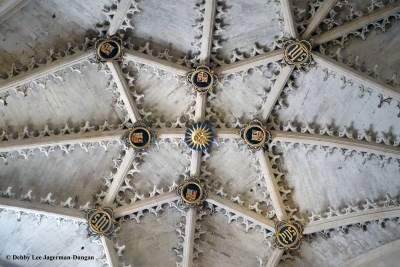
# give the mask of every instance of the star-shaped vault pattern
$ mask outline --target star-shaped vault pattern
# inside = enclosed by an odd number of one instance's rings
[[[0,7],[2,28],[0,97],[1,216],[0,263],[6,265],[18,264],[6,256],[16,254],[95,255],[95,259],[63,263],[85,266],[317,266],[338,265],[357,266],[366,262],[380,259],[378,255],[388,255],[400,247],[399,217],[400,131],[400,94],[398,72],[398,50],[393,42],[399,34],[400,1],[311,1],[227,1],[223,0],[185,1],[100,1],[95,3],[46,3],[33,1],[8,1]],[[87,236],[85,212],[97,206],[112,207],[118,226],[112,237]],[[178,205],[177,185],[194,176],[204,179],[208,194],[202,206],[185,208]],[[214,144],[205,151],[191,150],[184,142],[186,127],[197,122],[209,123],[214,131]],[[298,223],[303,228],[301,250],[287,251],[274,243],[276,226],[279,221]],[[138,153],[125,144],[121,137],[137,122],[147,124],[156,135],[155,143],[148,150]],[[123,61],[97,62],[95,52],[96,39],[119,34],[125,44]],[[289,40],[305,40],[311,44],[312,63],[302,68],[284,63],[284,44]],[[265,148],[252,151],[240,137],[240,129],[253,120],[258,120],[266,127],[271,138]],[[202,65],[209,66],[219,79],[217,85],[208,92],[197,92],[187,79],[187,74]],[[47,56],[40,55],[48,44],[26,39],[33,34],[39,39],[48,36],[54,45]],[[45,14],[54,19],[59,16],[60,29],[50,23],[45,24],[49,32],[34,26],[43,24]],[[35,16],[28,24],[27,19],[41,9],[44,18]],[[73,6],[79,7],[80,16],[74,16]],[[50,261],[40,261],[38,266],[52,265]],[[85,35],[85,42],[76,42]]]

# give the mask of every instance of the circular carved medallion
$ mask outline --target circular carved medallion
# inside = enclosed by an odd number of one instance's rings
[[[255,147],[259,147],[264,146],[265,143],[267,138],[267,134],[265,130],[259,125],[250,125],[245,128],[245,129],[243,133],[243,138],[246,143],[250,146]]]
[[[301,242],[302,234],[301,236],[301,231],[302,231],[301,227],[297,222],[291,223],[283,221],[281,221],[277,223],[275,231],[275,237],[276,245],[281,248],[289,249],[294,250],[299,249]]]
[[[138,149],[144,149],[148,147],[150,145],[151,141],[151,135],[150,131],[147,128],[140,126],[133,128],[130,130],[129,139],[130,144],[133,148]]]
[[[202,183],[199,179],[195,177],[192,177],[187,180],[186,180],[178,186],[177,191],[178,194],[180,198],[180,204],[181,204],[185,207],[192,207],[197,206],[202,204],[206,197],[206,191]]]
[[[115,223],[112,210],[109,208],[103,208],[101,207],[96,209],[92,209],[88,211],[86,217],[87,217],[88,229],[90,235],[104,235],[108,236],[111,235],[114,230],[114,223]]]
[[[188,74],[187,78],[188,80],[194,87],[198,92],[205,93],[211,89],[216,83],[217,82],[217,78],[207,66],[200,66],[193,71]]]
[[[97,46],[97,50],[96,52],[98,57],[100,61],[112,61],[112,60],[120,58],[121,54],[121,45],[117,40],[111,39],[106,39],[101,41],[100,41],[98,45]]]
[[[188,183],[184,183],[181,189],[180,195],[182,200],[187,203],[192,204],[197,203],[201,201],[203,197],[203,191],[202,187],[199,183],[195,182],[186,182]]]
[[[311,63],[311,45],[308,41],[304,40],[301,41],[297,40],[289,40],[285,45],[284,56],[285,62],[289,65],[294,65],[297,67],[303,66],[307,65]]]
[[[198,88],[200,90],[204,92],[208,91],[211,88],[213,84],[213,76],[209,71],[200,69],[200,70],[195,71],[192,75],[192,84]]]

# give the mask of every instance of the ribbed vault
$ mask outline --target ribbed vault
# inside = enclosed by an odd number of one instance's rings
[[[7,266],[53,266],[51,261],[25,262],[7,258],[14,254],[80,255],[96,257],[87,261],[64,261],[59,265],[108,266],[318,266],[357,265],[384,261],[380,255],[391,255],[387,265],[399,249],[400,133],[400,99],[398,54],[400,2],[395,0],[381,1],[332,0],[318,1],[226,1],[222,0],[186,1],[134,1],[130,0],[85,2],[77,1],[21,1],[0,3],[0,51],[2,76],[0,80],[0,223],[5,226],[0,231],[0,263]],[[87,237],[85,211],[98,205],[113,207],[119,225],[112,237]],[[205,179],[208,194],[203,207],[183,209],[177,204],[176,185],[189,176],[199,176]],[[302,250],[292,253],[275,246],[274,237],[277,221],[297,221],[303,228]],[[96,62],[94,45],[97,38],[120,33],[126,43],[124,62]],[[137,154],[122,141],[123,134],[136,122],[145,122],[157,135],[156,143],[144,153]],[[208,122],[214,130],[215,140],[211,148],[203,152],[190,149],[184,142],[185,128],[195,122]],[[313,64],[300,68],[284,64],[285,42],[289,39],[308,39],[312,45]],[[261,121],[272,135],[266,149],[252,152],[239,136],[240,129],[255,118]],[[218,85],[206,94],[196,92],[187,80],[186,74],[199,65],[209,65],[219,77]]]

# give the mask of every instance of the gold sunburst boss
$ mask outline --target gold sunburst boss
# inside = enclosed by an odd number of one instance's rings
[[[201,151],[209,148],[213,142],[214,136],[213,132],[211,128],[208,124],[202,122],[198,122],[188,126],[188,127],[185,133],[185,142],[190,148],[194,150]]]

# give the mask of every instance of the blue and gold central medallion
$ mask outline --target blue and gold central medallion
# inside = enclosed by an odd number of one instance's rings
[[[107,207],[98,207],[100,208],[92,209],[88,210],[86,214],[86,218],[88,226],[87,231],[88,229],[88,235],[91,236],[91,235],[96,236],[103,235],[109,237],[112,235],[115,228],[116,222],[114,219],[112,209]]]
[[[96,41],[95,47],[96,51],[96,55],[98,62],[109,62],[115,60],[121,60],[123,56],[123,47],[122,42],[120,38],[116,36],[109,36],[100,39]]]
[[[275,243],[277,247],[287,250],[297,250],[300,248],[302,235],[302,229],[301,225],[296,222],[292,222],[280,221],[276,224],[275,229]]]
[[[180,198],[180,204],[184,205],[186,207],[192,207],[202,205],[202,204],[206,198],[206,191],[204,188],[203,182],[196,177],[190,177],[190,178],[186,180],[178,186],[177,191],[178,194]]]
[[[128,148],[129,146],[137,152],[141,152],[144,151],[150,147],[153,142],[154,144],[155,137],[155,133],[143,123],[141,122],[138,122],[134,123],[131,129],[124,134],[123,139]]]
[[[185,134],[185,143],[192,149],[198,151],[202,151],[207,149],[211,146],[214,139],[214,134],[211,128],[212,127],[207,124],[202,122],[197,122],[187,127]]]
[[[213,73],[209,67],[203,65],[198,67],[187,75],[187,79],[189,83],[191,83],[196,90],[201,93],[205,93],[212,89],[217,83],[218,81],[217,76]]]
[[[251,150],[255,151],[260,149],[266,145],[266,144],[270,139],[270,135],[268,131],[264,129],[264,127],[261,122],[257,120],[252,120],[249,124],[244,126],[240,131],[239,133],[241,137],[249,147]]]

